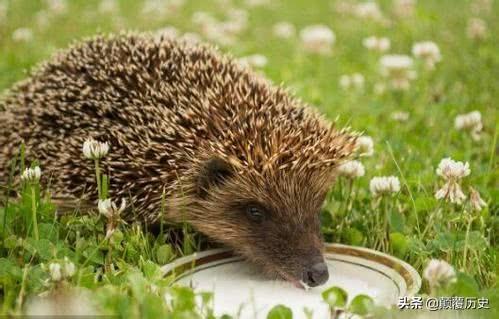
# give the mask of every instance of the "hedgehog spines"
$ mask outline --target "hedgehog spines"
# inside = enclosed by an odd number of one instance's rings
[[[21,141],[25,140],[30,160],[38,159],[45,171],[52,171],[57,177],[52,186],[56,193],[69,194],[75,197],[95,198],[91,167],[81,153],[81,145],[86,138],[91,137],[111,143],[111,153],[101,162],[111,179],[111,188],[114,196],[132,196],[136,206],[147,219],[155,220],[164,188],[169,197],[183,188],[188,194],[193,189],[191,176],[202,163],[212,157],[221,157],[238,170],[263,177],[284,174],[312,175],[327,179],[334,167],[352,152],[355,142],[355,134],[339,129],[327,122],[316,112],[282,88],[275,88],[266,80],[239,65],[210,46],[190,44],[172,39],[156,39],[151,35],[128,33],[115,36],[99,36],[74,45],[70,49],[58,52],[53,59],[35,68],[28,79],[19,83],[1,99],[0,108],[6,108],[1,117],[0,144],[5,145],[0,151],[0,165],[3,169]]]

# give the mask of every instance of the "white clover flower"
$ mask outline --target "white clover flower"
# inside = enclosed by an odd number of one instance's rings
[[[470,39],[475,40],[482,40],[486,38],[488,34],[488,30],[487,25],[485,21],[479,18],[470,18],[468,22],[467,30],[467,34]]]
[[[49,267],[49,271],[50,277],[53,282],[57,282],[61,280],[62,280],[63,276],[62,275],[62,268],[60,264],[58,263],[50,263],[48,269]]]
[[[156,39],[174,39],[178,37],[179,36],[179,32],[176,28],[171,26],[167,26],[158,30],[154,33]]]
[[[246,27],[246,22],[242,21],[233,20],[229,20],[219,24],[218,26],[222,31],[230,36],[234,36],[242,32]]]
[[[355,151],[361,156],[372,156],[374,152],[374,144],[373,139],[369,136],[361,136],[357,138],[355,147]]]
[[[158,17],[170,14],[176,13],[184,4],[186,0],[145,0],[142,9],[142,14],[147,15],[152,15]]]
[[[363,75],[359,73],[352,73],[354,74],[346,75],[346,74],[341,76],[340,79],[340,86],[344,89],[348,89],[352,88],[360,90],[364,87],[364,84],[365,80]]]
[[[482,120],[481,113],[478,111],[472,111],[472,112],[456,116],[455,121],[455,128],[459,130],[468,130],[475,129],[477,126],[481,128],[482,126]]]
[[[227,22],[235,28],[233,31],[238,33],[242,31],[242,30],[246,28],[248,21],[248,13],[246,10],[240,9],[232,9],[227,12]]]
[[[395,121],[401,122],[405,122],[409,119],[410,115],[408,112],[400,111],[396,111],[391,114],[391,119]]]
[[[41,28],[45,28],[50,24],[51,20],[51,15],[48,11],[44,10],[39,10],[41,11],[36,12],[35,17],[35,21],[37,26]]]
[[[481,137],[480,134],[483,128],[481,113],[478,111],[473,111],[466,114],[461,114],[455,117],[455,128],[458,130],[462,130],[470,132],[473,139],[478,141]]]
[[[452,180],[459,180],[469,175],[470,174],[469,163],[467,162],[464,163],[459,161],[455,161],[450,158],[444,158],[440,162],[436,171],[437,175],[441,176],[445,181]]]
[[[354,87],[361,88],[364,86],[365,79],[363,75],[359,73],[353,73],[351,76],[352,82],[354,86]]]
[[[107,154],[109,150],[109,146],[107,142],[102,143],[95,140],[91,138],[89,138],[84,142],[82,150],[85,157],[89,159],[97,160],[102,158],[107,155]]]
[[[407,90],[410,86],[410,81],[415,78],[416,74],[413,69],[413,62],[412,58],[406,55],[385,55],[380,59],[381,71],[382,75],[389,79],[391,84],[391,87],[396,90]]]
[[[98,207],[99,213],[105,216],[110,219],[115,217],[119,217],[126,207],[126,200],[122,198],[120,207],[117,207],[117,205],[109,199],[104,199],[106,200],[99,200],[98,205]]]
[[[381,37],[371,36],[367,38],[364,38],[362,42],[363,46],[367,48],[369,50],[378,52],[382,53],[388,51],[390,48],[391,44],[389,39],[385,37]]]
[[[111,216],[112,203],[110,198],[106,199],[99,199],[99,204],[98,202],[97,206],[99,210],[99,213],[107,217]]]
[[[33,33],[32,29],[28,28],[19,28],[15,30],[14,30],[12,34],[12,40],[16,42],[29,42],[33,40]]]
[[[107,219],[106,230],[106,234],[105,239],[109,239],[116,229],[121,221],[122,221],[120,215],[125,210],[126,206],[126,200],[122,198],[120,208],[113,202],[109,199],[104,200],[99,200],[98,205],[98,209],[100,214],[104,215]]]
[[[250,7],[266,6],[270,4],[270,0],[245,0],[245,4],[249,7]]]
[[[371,193],[375,196],[380,196],[391,193],[395,193],[400,191],[400,182],[398,178],[394,176],[384,176],[382,177],[373,177],[370,182],[370,189]]]
[[[367,19],[373,19],[371,20],[379,21],[383,20],[383,15],[379,6],[375,1],[365,1],[367,2],[362,2],[357,4],[354,9],[354,13],[357,17]]]
[[[201,27],[201,34],[210,40],[224,46],[233,44],[236,40],[236,36],[246,28],[248,24],[248,14],[245,10],[234,9],[227,11],[227,21],[219,21],[210,14],[203,11],[198,11],[193,14],[191,18],[192,22],[193,23]]]
[[[240,25],[236,23],[226,22],[218,22],[215,24],[207,25],[203,30],[204,36],[210,40],[215,42],[221,45],[231,45],[235,43],[237,39],[236,35],[239,31]]]
[[[273,27],[273,32],[274,36],[284,39],[288,39],[292,37],[296,34],[296,29],[294,25],[288,22],[278,22],[280,23],[276,23]]]
[[[412,67],[413,65],[413,59],[406,55],[386,55],[381,58],[381,64],[385,69],[398,71],[399,70],[406,70]]]
[[[480,211],[485,207],[487,206],[487,204],[481,197],[478,191],[477,191],[472,187],[470,187],[470,202],[471,206],[474,210],[479,212]]]
[[[456,275],[454,268],[446,262],[442,260],[432,259],[425,268],[423,272],[423,276],[428,282],[431,287],[438,287],[445,284],[455,281]]]
[[[58,262],[54,262],[50,263],[48,267],[48,271],[50,276],[50,280],[53,282],[58,282],[62,280],[70,279],[76,272],[76,267],[73,262],[72,262],[66,257],[64,257],[64,261],[62,263]],[[45,266],[41,265],[46,269]]]
[[[75,264],[71,262],[64,264],[64,273],[66,278],[70,278],[71,277],[75,274],[76,270]]]
[[[31,184],[35,184],[38,183],[41,177],[41,170],[39,166],[35,166],[34,168],[26,168],[21,176],[21,179],[26,182]]]
[[[243,67],[258,68],[262,68],[266,66],[268,61],[266,57],[264,55],[258,54],[255,54],[247,56],[238,59],[239,64],[243,66]]]
[[[203,27],[202,32],[205,37],[211,41],[213,41],[221,45],[225,46],[234,44],[236,41],[236,37],[228,31],[232,28],[224,23],[218,22],[215,24],[210,24]]]
[[[415,57],[423,60],[427,69],[434,69],[436,63],[438,63],[441,59],[441,54],[438,46],[434,42],[430,41],[426,41],[422,42],[418,42],[413,45],[412,49],[412,53]]]
[[[201,42],[202,42],[201,36],[199,34],[191,32],[187,32],[187,33],[182,34],[179,39],[180,39],[186,43],[191,44],[197,44]]]
[[[437,175],[441,176],[446,182],[441,189],[437,190],[435,194],[436,199],[444,199],[449,201],[452,203],[461,204],[466,197],[461,188],[459,181],[470,174],[469,163],[457,162],[449,158],[445,158],[440,161],[438,168],[436,170]]]
[[[45,0],[46,5],[48,10],[51,12],[55,14],[64,14],[66,13],[68,9],[68,5],[66,0]]]
[[[393,4],[393,10],[395,14],[399,17],[408,17],[413,15],[416,4],[416,0],[395,0]]]
[[[338,166],[338,173],[342,176],[344,176],[348,178],[352,178],[360,177],[365,175],[365,169],[362,163],[356,160],[351,160],[353,161],[349,161],[345,162]]]
[[[349,14],[354,13],[356,5],[357,4],[353,3],[349,0],[339,0],[334,2],[334,9],[337,13],[342,14]]]
[[[236,40],[236,36],[247,27],[248,13],[244,10],[240,10],[234,9],[227,12],[227,21],[218,21],[207,13],[200,11],[193,14],[192,19],[193,22],[201,27],[201,33],[210,40],[222,45],[232,45]]]
[[[216,19],[210,14],[204,11],[195,11],[191,17],[191,22],[196,25],[202,27],[212,24],[216,23]]]
[[[301,40],[303,46],[306,51],[319,54],[329,54],[335,42],[335,35],[333,31],[327,26],[323,25],[310,25],[301,30],[300,35]]]
[[[101,0],[98,7],[98,11],[103,14],[113,13],[117,11],[118,11],[119,7],[117,0]]]
[[[76,272],[76,267],[73,262],[71,262],[66,256],[64,259],[63,273],[65,278],[69,278],[73,276]]]
[[[458,204],[462,204],[462,203],[466,198],[466,197],[461,188],[460,184],[454,181],[448,181],[443,185],[441,189],[437,190],[435,194],[435,198],[439,200],[447,200],[452,203]]]

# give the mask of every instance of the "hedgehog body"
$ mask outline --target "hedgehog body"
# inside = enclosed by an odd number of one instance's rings
[[[334,179],[336,165],[352,152],[355,138],[347,132],[338,130],[299,100],[210,47],[169,39],[158,39],[144,34],[124,34],[116,36],[92,38],[58,54],[50,61],[39,66],[28,79],[19,83],[2,98],[0,108],[0,180],[3,184],[6,180],[8,161],[14,157],[21,143],[25,142],[28,160],[37,160],[44,171],[44,177],[51,179],[51,191],[55,197],[81,199],[95,203],[97,193],[93,175],[93,166],[81,151],[84,141],[90,137],[110,143],[110,152],[102,161],[103,171],[110,176],[110,190],[113,198],[126,197],[133,206],[134,214],[150,224],[159,220],[162,202],[166,198],[167,218],[173,221],[187,221],[204,234],[233,248],[271,274],[292,281],[304,280],[303,270],[319,263],[322,243],[319,233],[318,212],[326,193]],[[315,278],[306,272],[312,284]]]

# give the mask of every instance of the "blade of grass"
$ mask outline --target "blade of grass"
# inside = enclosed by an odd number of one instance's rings
[[[398,163],[394,155],[393,150],[390,143],[387,140],[386,145],[387,143],[389,153],[392,159],[395,164],[400,175],[404,185],[408,192],[411,199],[412,205],[413,207],[416,220],[416,229],[419,236],[421,234],[420,229],[419,216],[418,218],[416,203],[412,192],[408,184],[407,180]]]

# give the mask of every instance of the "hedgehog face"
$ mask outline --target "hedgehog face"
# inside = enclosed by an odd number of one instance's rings
[[[226,244],[263,269],[268,275],[286,280],[300,286],[302,282],[310,287],[324,284],[328,278],[328,271],[322,255],[323,243],[320,232],[319,211],[329,186],[324,178],[320,178],[314,173],[280,172],[265,175],[251,170],[236,172],[229,164],[219,159],[208,160],[201,170],[198,180],[198,207],[196,215],[192,219],[193,226],[210,237]]]

